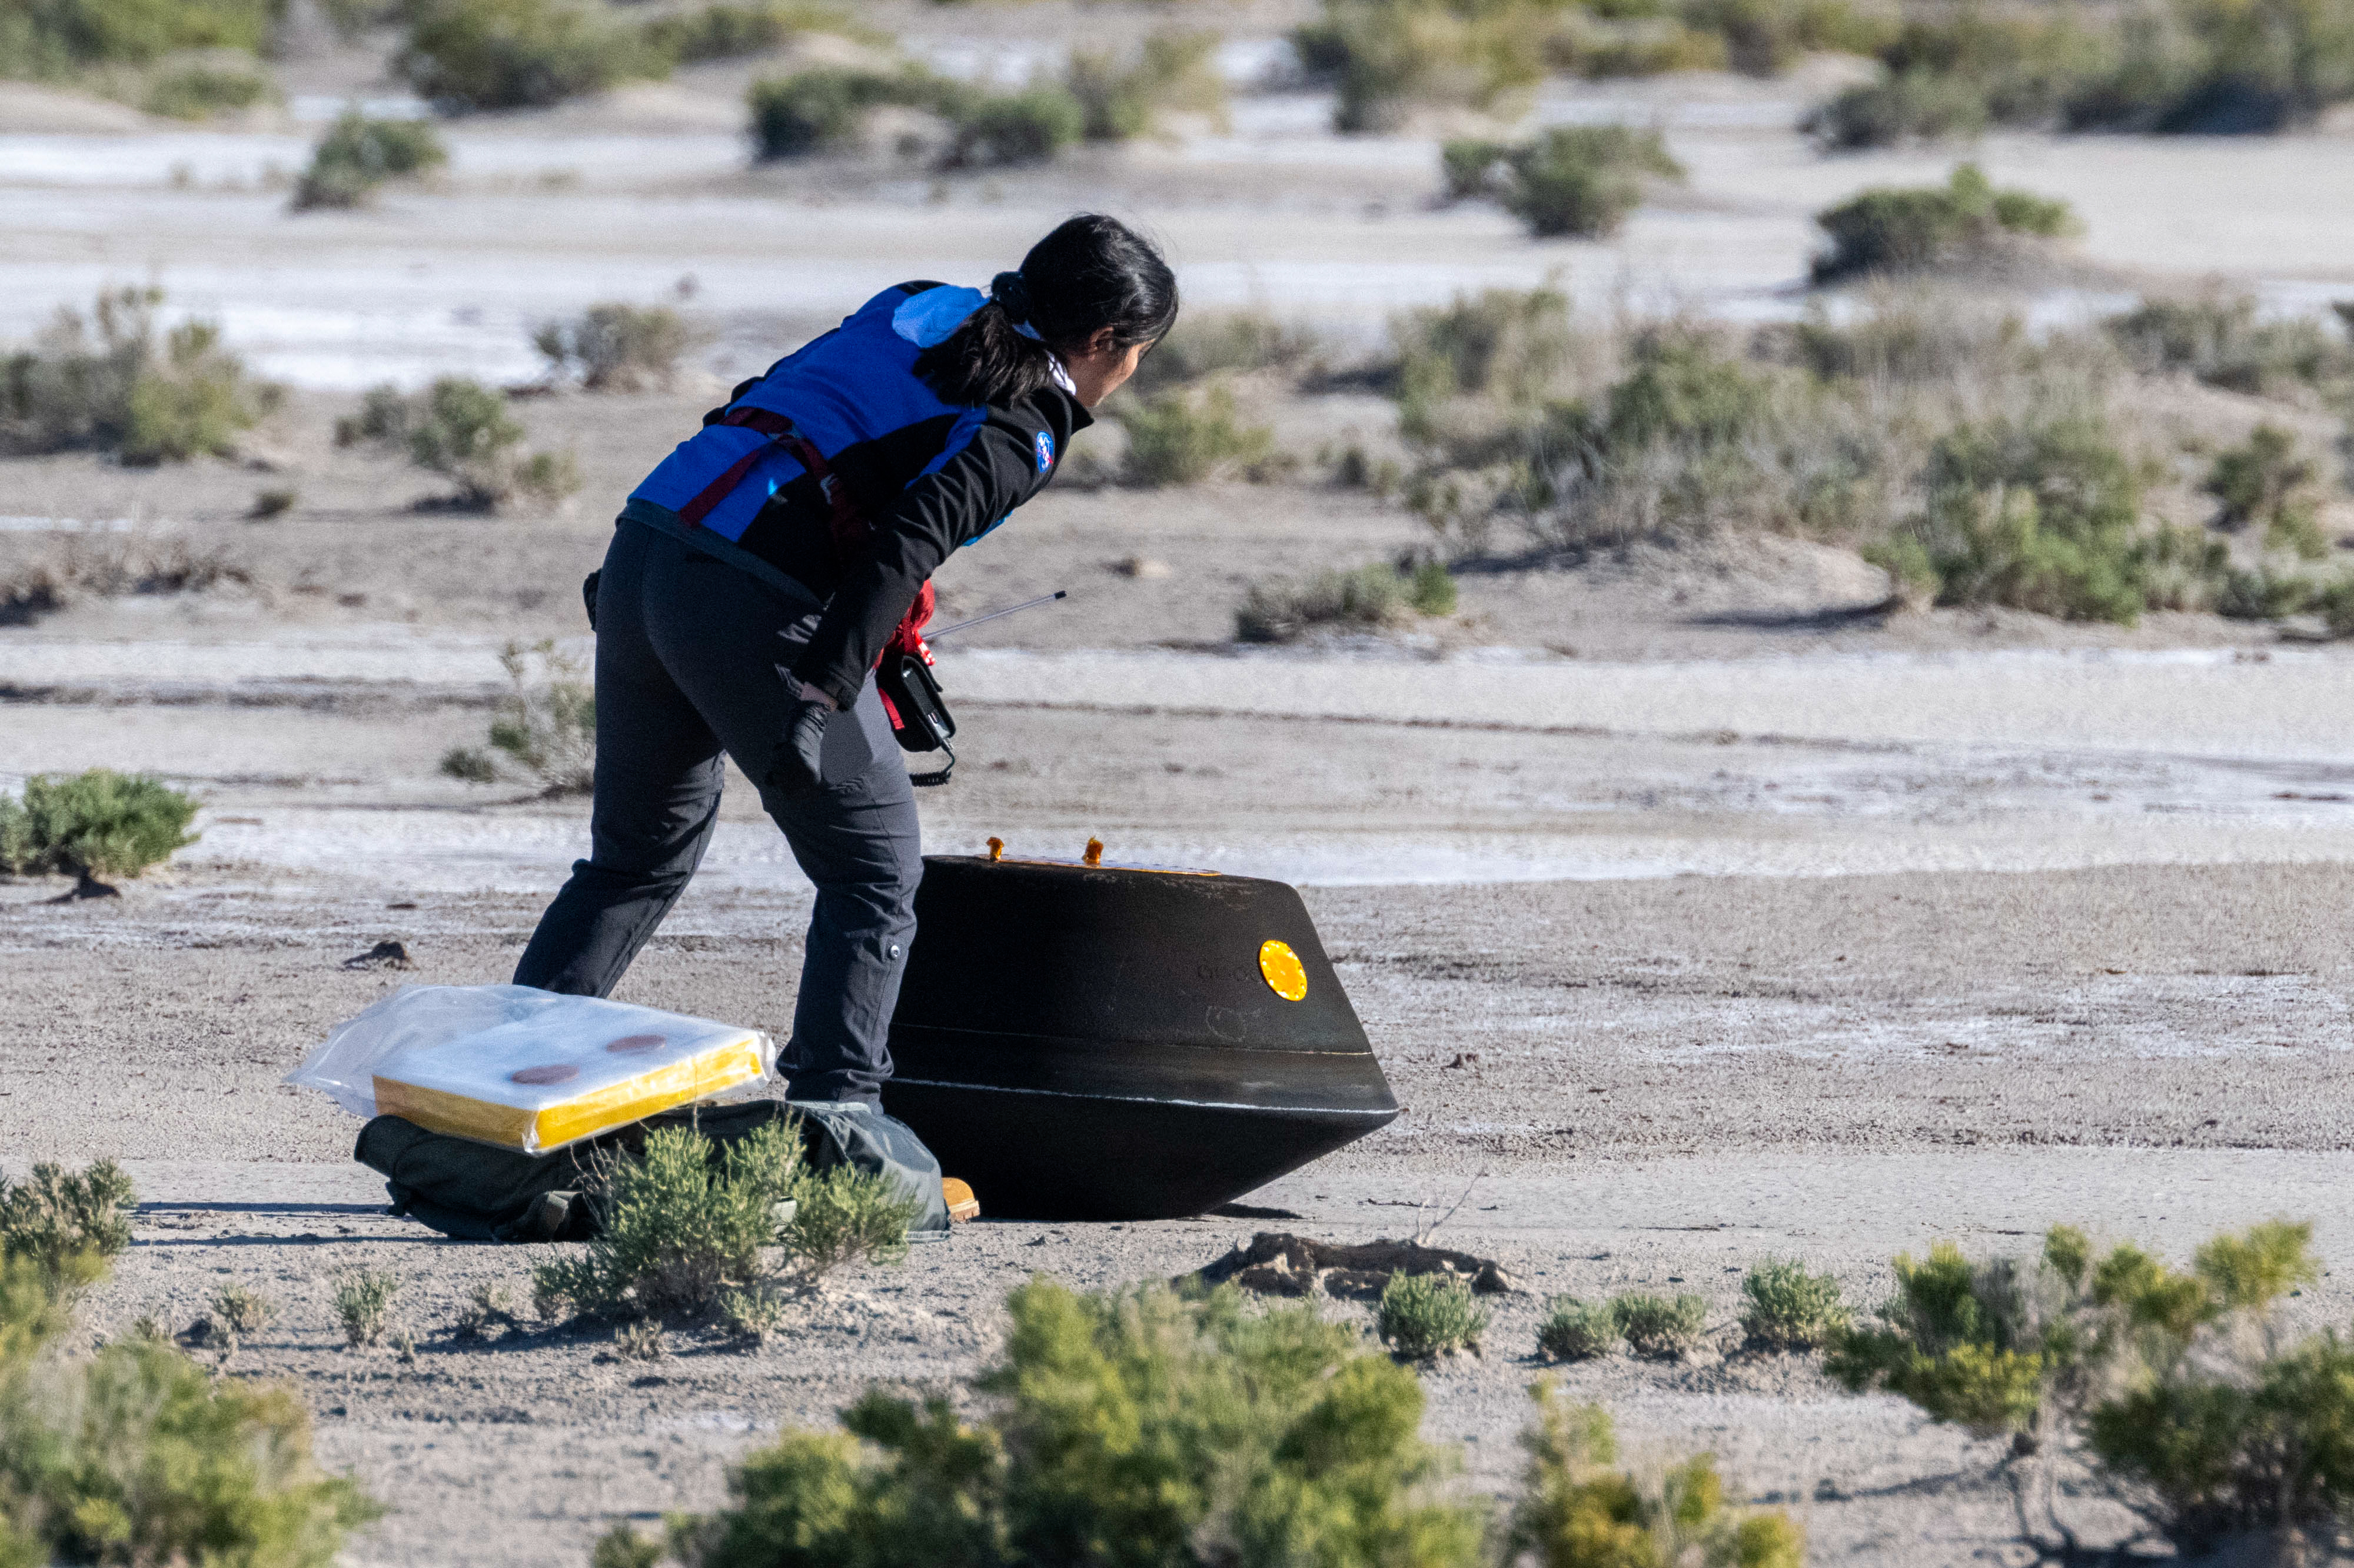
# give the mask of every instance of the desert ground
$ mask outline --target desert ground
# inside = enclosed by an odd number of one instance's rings
[[[1153,491],[1059,486],[940,574],[943,622],[1061,588],[1070,599],[941,642],[939,673],[962,725],[955,781],[921,798],[928,849],[1076,854],[1275,877],[1300,886],[1405,1113],[1385,1129],[1244,1200],[1272,1215],[1085,1226],[981,1220],[896,1266],[852,1270],[757,1353],[683,1330],[662,1362],[617,1361],[600,1336],[536,1330],[461,1342],[446,1328],[477,1283],[527,1295],[535,1249],[458,1245],[384,1213],[380,1181],[348,1158],[356,1121],[280,1080],[331,1025],[400,985],[500,982],[586,838],[586,800],[442,777],[443,752],[480,738],[511,638],[589,648],[575,585],[599,560],[618,501],[726,387],[902,277],[981,281],[1066,211],[1100,207],[1149,223],[1196,307],[1256,308],[1368,344],[1392,312],[1481,287],[1561,281],[1585,310],[1676,309],[1752,322],[1799,312],[1813,210],[1865,185],[1943,176],[1950,151],[1818,157],[1791,127],[1839,66],[1766,84],[1712,75],[1546,88],[1539,118],[1659,123],[1693,175],[1607,243],[1533,242],[1497,211],[1435,204],[1436,133],[1333,137],[1327,95],[1286,86],[1238,96],[1231,128],[954,181],[853,162],[749,169],[738,121],[745,67],[713,66],[567,108],[458,122],[446,178],[357,213],[287,217],[282,178],[345,96],[387,92],[377,58],[321,40],[281,64],[290,105],[239,128],[192,132],[49,90],[0,87],[0,340],[111,284],[154,281],[294,395],[239,460],[132,471],[81,453],[0,461],[0,575],[69,548],[175,539],[233,559],[242,577],[201,593],[101,599],[0,629],[0,780],[96,767],[154,772],[201,797],[200,842],[111,899],[69,900],[64,879],[0,880],[0,1167],[119,1158],[139,1185],[137,1239],[90,1309],[94,1332],[194,1318],[225,1280],[255,1286],[281,1307],[229,1370],[292,1380],[315,1416],[321,1455],[390,1507],[350,1563],[578,1564],[610,1523],[719,1505],[729,1464],[779,1428],[822,1424],[870,1381],[947,1386],[992,1354],[1005,1290],[1038,1271],[1091,1288],[1190,1271],[1261,1227],[1356,1240],[1416,1232],[1501,1260],[1528,1288],[1500,1302],[1483,1352],[1426,1372],[1429,1436],[1463,1445],[1466,1487],[1508,1488],[1544,1297],[1650,1286],[1699,1291],[1726,1325],[1750,1263],[1802,1256],[1874,1304],[1896,1255],[1951,1237],[1978,1255],[2024,1251],[2061,1221],[2181,1255],[2215,1231],[2276,1215],[2313,1220],[2329,1277],[2293,1307],[2306,1328],[2354,1312],[2347,904],[2354,893],[2354,653],[2205,614],[2154,613],[2128,630],[1999,610],[1890,610],[1887,576],[1848,551],[1793,539],[1720,538],[1462,570],[1458,612],[1415,631],[1259,650],[1233,642],[1233,608],[1253,582],[1394,556],[1429,536],[1406,510],[1312,478]],[[1715,1451],[1744,1497],[1789,1507],[1820,1563],[1970,1564],[2016,1553],[1999,1452],[1890,1398],[1846,1395],[1806,1356],[1657,1365],[1612,1357],[1556,1374],[1616,1414],[1639,1456]],[[2221,278],[2285,311],[2354,292],[2354,143],[2329,127],[2261,142],[1993,135],[1974,151],[1992,175],[2073,202],[2087,225],[2073,275],[2026,302],[2039,320],[2077,320],[2157,281]],[[519,400],[533,441],[575,452],[586,484],[567,511],[487,518],[422,508],[437,480],[328,439],[370,384],[532,376],[531,324],[605,298],[678,302],[708,335],[674,390]],[[704,870],[619,996],[785,1032],[809,894],[740,778]],[[1022,8],[869,6],[863,16],[926,58],[1018,80],[1046,39],[1127,21],[1046,0]],[[342,1349],[324,1281],[355,1263],[394,1270],[416,1357]],[[1387,400],[1345,386],[1264,406],[1286,443],[1395,442]],[[1303,8],[1222,9],[1233,71],[1246,80]],[[413,956],[406,973],[349,962],[387,939]],[[258,489],[298,489],[282,515],[246,520]]]

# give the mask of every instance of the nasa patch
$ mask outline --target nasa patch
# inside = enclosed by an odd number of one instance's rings
[[[1050,471],[1055,458],[1055,447],[1051,432],[1042,429],[1037,433],[1034,445],[1037,471],[1043,475]]]

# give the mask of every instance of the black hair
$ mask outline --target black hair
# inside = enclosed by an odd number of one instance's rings
[[[1050,351],[1068,356],[1083,353],[1095,334],[1108,326],[1118,347],[1158,341],[1174,323],[1180,303],[1174,276],[1153,244],[1113,217],[1087,213],[1067,220],[1031,248],[1018,270],[996,274],[988,301],[943,341],[921,352],[913,369],[945,402],[968,405],[1004,403],[1039,390],[1054,380]]]

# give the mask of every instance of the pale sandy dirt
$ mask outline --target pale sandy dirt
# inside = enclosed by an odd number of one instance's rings
[[[1797,313],[1813,210],[1868,184],[1942,175],[1945,153],[1816,159],[1788,125],[1837,69],[1769,85],[1712,78],[1546,90],[1541,118],[1661,122],[1694,179],[1606,245],[1534,244],[1492,210],[1432,207],[1437,132],[1344,143],[1307,92],[1241,99],[1231,133],[1081,156],[1054,171],[942,183],[885,158],[748,173],[730,108],[753,67],[720,67],[593,105],[460,125],[449,179],[366,213],[290,218],[271,188],[308,145],[301,112],[227,132],[158,130],[119,108],[8,89],[0,110],[0,337],[107,283],[158,279],[298,391],[242,461],[139,473],[70,456],[4,464],[0,577],[68,549],[217,550],[250,580],[200,596],[115,599],[0,631],[0,778],[101,765],[156,770],[200,795],[202,842],[115,900],[58,905],[63,882],[0,883],[0,1160],[127,1158],[144,1200],[136,1245],[92,1310],[104,1330],[152,1310],[183,1321],[231,1278],[265,1290],[282,1313],[233,1363],[301,1386],[328,1457],[395,1507],[353,1562],[578,1563],[609,1520],[718,1503],[726,1465],[779,1425],[822,1422],[869,1379],[945,1383],[989,1354],[1002,1291],[1034,1269],[1103,1287],[1206,1263],[1253,1222],[1056,1227],[983,1222],[908,1263],[844,1278],[766,1352],[736,1353],[690,1328],[652,1368],[610,1361],[602,1339],[533,1332],[468,1347],[445,1331],[472,1284],[525,1285],[533,1253],[451,1245],[381,1214],[344,1115],[277,1082],[325,1028],[398,984],[501,980],[585,835],[585,804],[440,779],[435,759],[481,733],[506,638],[586,640],[575,585],[602,553],[614,501],[738,375],[902,276],[984,279],[1063,212],[1098,205],[1150,219],[1197,304],[1260,305],[1368,343],[1391,310],[1470,288],[1563,279],[1585,308],[1676,304],[1750,321]],[[1303,483],[1159,493],[1059,488],[941,574],[944,620],[1066,587],[1070,601],[944,643],[941,671],[965,726],[957,783],[923,798],[928,843],[1070,854],[1098,832],[1118,859],[1214,866],[1299,883],[1407,1112],[1387,1130],[1253,1196],[1320,1235],[1400,1234],[1461,1202],[1441,1237],[1500,1256],[1532,1288],[1500,1303],[1486,1355],[1427,1372],[1432,1436],[1463,1442],[1470,1486],[1504,1486],[1544,1295],[1691,1287],[1729,1324],[1742,1267],[1770,1255],[1805,1255],[1876,1301],[1893,1254],[1947,1234],[1979,1251],[2018,1250],[2062,1219],[2173,1250],[2273,1213],[2315,1218],[2332,1277],[2296,1305],[2301,1322],[2345,1319],[2349,968],[2342,914],[2354,885],[2354,658],[2200,616],[2084,629],[2010,614],[1875,615],[1887,580],[1844,550],[1746,540],[1465,575],[1458,618],[1274,655],[1231,647],[1233,608],[1253,583],[1391,557],[1427,541],[1420,523],[1364,496]],[[1713,1447],[1748,1496],[1795,1507],[1821,1562],[1928,1565],[1999,1560],[2010,1525],[1988,1448],[1827,1384],[1809,1360],[1734,1361],[1680,1369],[1614,1360],[1564,1376],[1617,1412],[1640,1455]],[[2211,272],[2299,310],[2354,290],[2342,136],[2248,143],[1998,137],[1975,150],[1994,175],[2072,199],[2090,222],[2075,281],[2022,303],[2048,322]],[[666,299],[688,274],[708,350],[674,393],[520,402],[535,442],[576,452],[587,489],[564,516],[483,519],[417,512],[436,481],[327,440],[360,386],[449,373],[531,376],[526,326],[598,298]],[[808,895],[738,779],[706,867],[621,994],[776,1029],[789,1017]],[[1085,12],[1048,5],[872,12],[942,66],[1017,80]],[[398,1271],[418,1360],[336,1349],[325,1277],[354,1263]],[[1288,447],[1391,439],[1380,400],[1342,391],[1269,406]],[[313,42],[285,67],[296,111],[387,90],[370,58]],[[1301,6],[1222,11],[1240,70]],[[388,937],[416,954],[410,974],[341,966]],[[2182,398],[2184,422],[2236,429],[2249,406]],[[242,522],[258,490],[300,492],[283,520]]]

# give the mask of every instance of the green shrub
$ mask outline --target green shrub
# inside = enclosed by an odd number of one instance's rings
[[[446,165],[448,154],[439,133],[429,124],[419,122],[369,120],[354,109],[340,117],[313,150],[312,161],[298,182],[291,204],[296,211],[323,207],[345,208],[365,205],[388,181],[424,174]]]
[[[29,1258],[0,1263],[0,1493],[8,1499],[0,1547],[11,1563],[271,1564],[276,1568],[326,1568],[338,1557],[346,1534],[381,1513],[350,1481],[321,1476],[311,1456],[308,1414],[292,1389],[214,1376],[164,1342],[134,1337],[80,1355],[68,1352],[71,1317],[56,1287]]]
[[[499,655],[511,689],[495,706],[487,736],[487,750],[458,747],[444,756],[439,767],[445,775],[477,783],[491,783],[500,779],[503,763],[550,796],[588,792],[592,787],[596,746],[596,712],[593,688],[582,662],[559,651],[552,638],[529,646],[509,641]]]
[[[221,347],[217,323],[188,320],[158,334],[153,316],[164,297],[159,289],[125,289],[101,293],[90,319],[62,307],[31,349],[0,359],[0,450],[32,453],[86,448],[112,452],[127,464],[143,465],[234,453],[238,438],[279,405],[281,389],[249,379],[242,361]]]
[[[1604,238],[1615,233],[1642,200],[1647,177],[1681,181],[1686,171],[1667,151],[1659,132],[1614,125],[1556,127],[1532,143],[1514,147],[1487,143],[1448,143],[1441,153],[1449,195],[1491,194],[1540,237]]]
[[[640,1536],[629,1523],[620,1523],[599,1539],[592,1549],[589,1568],[656,1568],[669,1553],[661,1542]]]
[[[666,62],[687,63],[766,53],[783,48],[812,22],[831,22],[839,27],[840,20],[805,5],[790,6],[772,0],[754,0],[749,5],[718,0],[694,10],[658,17],[645,24],[641,34],[648,53]]]
[[[1082,108],[1084,138],[1090,141],[1124,141],[1153,132],[1166,112],[1195,112],[1223,119],[1226,103],[1225,85],[1214,64],[1220,37],[1213,32],[1161,30],[1146,37],[1137,61],[1126,65],[1108,50],[1074,50],[1064,87]]]
[[[2189,298],[2145,300],[2136,310],[2110,318],[2104,325],[2137,367],[2147,372],[2182,371],[2207,384],[2250,394],[2279,395],[2301,387],[2332,387],[2354,376],[2354,350],[2306,318],[2259,321],[2257,302],[2251,296],[2211,293]]]
[[[772,1287],[762,1250],[782,1245],[805,1282],[854,1258],[896,1261],[906,1254],[906,1233],[918,1205],[883,1176],[840,1166],[819,1176],[803,1167],[800,1121],[792,1118],[762,1126],[742,1139],[721,1146],[686,1128],[652,1131],[640,1158],[617,1157],[599,1173],[593,1193],[602,1228],[581,1257],[541,1266],[535,1277],[535,1295],[552,1316],[656,1317],[702,1313],[717,1306],[735,1333],[757,1313],[749,1298]],[[795,1209],[780,1233],[777,1206],[789,1201]]]
[[[1504,1562],[1563,1568],[1803,1568],[1804,1532],[1779,1510],[1742,1512],[1726,1507],[1712,1457],[1698,1456],[1644,1481],[1615,1467],[1617,1457],[1612,1422],[1599,1406],[1572,1404],[1559,1398],[1548,1378],[1529,1389],[1539,1411],[1536,1425],[1521,1439],[1529,1458],[1504,1538]]]
[[[1872,188],[1817,216],[1816,221],[1830,239],[1830,249],[1815,259],[1814,276],[1819,283],[1861,273],[1899,271],[1941,266],[1994,253],[2016,238],[2048,238],[2072,233],[2076,226],[2066,204],[2018,190],[1997,190],[1972,164],[1958,165],[1946,187]]]
[[[215,1321],[232,1334],[241,1335],[258,1332],[270,1323],[276,1315],[274,1306],[264,1295],[247,1287],[233,1283],[222,1286],[214,1295],[209,1311]]]
[[[782,1325],[785,1308],[783,1299],[773,1290],[758,1287],[721,1292],[717,1299],[721,1327],[731,1336],[756,1345],[761,1344]],[[904,1247],[904,1237],[896,1244]]]
[[[1490,1315],[1475,1303],[1469,1282],[1450,1276],[1393,1273],[1378,1301],[1375,1323],[1380,1339],[1402,1360],[1427,1360],[1466,1350],[1477,1352]]]
[[[21,799],[0,798],[0,871],[15,876],[66,873],[101,884],[111,878],[134,878],[197,839],[186,831],[198,809],[196,800],[150,777],[96,768],[73,776],[36,775],[27,779]]]
[[[360,1348],[379,1343],[390,1326],[390,1306],[401,1285],[392,1274],[355,1267],[341,1271],[332,1278],[332,1306],[348,1347]]]
[[[667,62],[645,46],[635,31],[606,18],[600,11],[558,0],[408,0],[407,36],[392,67],[421,97],[463,111],[546,106],[579,95],[606,90],[632,77],[661,73]]]
[[[2277,573],[2264,566],[2254,569],[2227,568],[2211,604],[2216,613],[2229,620],[2269,620],[2297,614],[2316,607],[2318,587],[2308,576],[2296,572]]]
[[[1615,1311],[1609,1303],[1587,1303],[1567,1296],[1552,1298],[1537,1332],[1539,1351],[1551,1360],[1575,1361],[1604,1356],[1616,1350],[1623,1342]]]
[[[25,1181],[11,1181],[0,1175],[0,1263],[30,1263],[53,1291],[128,1248],[132,1238],[131,1218],[136,1199],[130,1178],[111,1160],[101,1160],[77,1173],[53,1163],[37,1163]]]
[[[1449,4],[1442,0],[1324,0],[1322,19],[1295,30],[1291,38],[1305,69],[1338,89],[1333,128],[1345,134],[1395,130],[1416,106],[1461,106],[1489,111],[1508,94],[1533,86],[1545,74],[1545,20],[1532,6]]]
[[[494,1328],[517,1326],[510,1298],[504,1287],[492,1284],[479,1284],[472,1288],[452,1325],[452,1336],[461,1340],[478,1340],[487,1337]]]
[[[618,302],[595,304],[573,321],[546,323],[534,333],[534,345],[548,362],[551,375],[576,376],[584,388],[596,391],[640,391],[652,385],[668,388],[674,380],[678,361],[693,341],[687,326],[676,312],[663,306],[639,307]]]
[[[2294,433],[2267,422],[2257,425],[2246,442],[2218,454],[2201,488],[2219,502],[2215,526],[2233,531],[2259,522],[2264,524],[2267,548],[2293,551],[2307,561],[2326,558],[2329,546],[2318,527],[2315,464],[2298,456]]]
[[[1808,111],[1799,128],[1828,151],[1851,151],[1896,145],[1910,140],[1935,141],[1975,136],[1986,127],[1989,112],[1984,90],[1951,74],[1915,69],[1850,88]]]
[[[1956,429],[1933,446],[1925,476],[1927,508],[1872,556],[1899,575],[1934,583],[1936,602],[1954,605],[2002,604],[2067,619],[2133,623],[2146,606],[2147,548],[2136,534],[2142,495],[2135,467],[2096,419],[2075,416],[2041,424],[2000,424]]]
[[[1134,400],[1115,412],[1128,438],[1123,477],[1128,483],[1147,486],[1181,485],[1199,482],[1222,471],[1248,471],[1267,463],[1275,453],[1271,428],[1238,423],[1233,394],[1223,386],[1214,385],[1198,394],[1182,387]]]
[[[755,82],[748,94],[756,155],[764,162],[843,150],[854,144],[862,133],[869,111],[884,104],[911,102],[920,96],[913,79],[848,69],[814,68],[786,78]]]
[[[180,49],[226,48],[259,55],[270,44],[280,8],[270,0],[6,0],[0,4],[0,77],[37,79],[65,77],[88,68],[110,65],[147,66]]]
[[[892,1183],[844,1164],[820,1174],[803,1172],[793,1184],[794,1213],[783,1231],[784,1242],[802,1274],[813,1278],[851,1262],[898,1263],[907,1255],[907,1228],[920,1216],[921,1203]]]
[[[1253,584],[1235,615],[1236,639],[1248,643],[1288,642],[1318,629],[1378,630],[1407,620],[1409,610],[1430,616],[1452,614],[1455,601],[1453,579],[1443,565],[1428,563],[1408,575],[1389,565],[1371,565],[1352,570],[1322,573],[1302,583]]]
[[[1741,1320],[1747,1344],[1761,1350],[1808,1350],[1825,1344],[1850,1320],[1836,1279],[1829,1275],[1812,1275],[1797,1260],[1775,1260],[1753,1267],[1743,1279],[1743,1291],[1746,1303]]]
[[[1148,397],[1221,373],[1241,373],[1274,369],[1296,371],[1305,368],[1323,351],[1323,339],[1310,327],[1282,323],[1262,313],[1200,313],[1189,311],[1170,332],[1143,355],[1129,390]]]
[[[1925,1263],[1896,1259],[1899,1295],[1881,1309],[1879,1326],[1843,1333],[1826,1368],[1851,1388],[1886,1387],[1937,1419],[1988,1436],[2013,1435],[2015,1452],[2045,1467],[2050,1531],[2028,1533],[2028,1545],[2048,1552],[2075,1535],[2057,1515],[2062,1472],[2088,1467],[2091,1488],[2125,1502],[2189,1559],[2232,1535],[2274,1538],[2338,1519],[2354,1500],[2354,1470],[2343,1436],[2354,1418],[2354,1357],[2334,1334],[2288,1343],[2275,1317],[2279,1302],[2321,1277],[2309,1248],[2311,1227],[2275,1220],[2210,1240],[2181,1272],[2126,1243],[2096,1258],[2083,1232],[2055,1226],[2037,1261],[1971,1263],[1949,1244],[1938,1244]]]
[[[150,114],[187,121],[203,121],[222,113],[240,111],[276,96],[269,79],[249,69],[190,64],[166,72],[151,80],[140,106]]]
[[[1086,125],[1086,111],[1078,100],[1064,88],[1048,86],[1011,93],[981,92],[969,90],[943,90],[936,104],[950,123],[952,135],[942,164],[949,168],[994,168],[1046,163],[1080,140]]]
[[[1442,562],[1432,560],[1416,565],[1410,574],[1406,595],[1408,604],[1416,613],[1428,617],[1446,617],[1455,614],[1458,600],[1458,588],[1453,575]]]
[[[1625,1293],[1614,1298],[1610,1306],[1621,1336],[1633,1354],[1649,1359],[1679,1360],[1688,1356],[1703,1344],[1707,1305],[1702,1298],[1686,1293],[1669,1298],[1647,1293]]]
[[[338,420],[334,433],[337,445],[366,443],[405,450],[414,464],[455,481],[459,488],[450,504],[470,510],[491,510],[522,498],[551,505],[579,489],[578,471],[569,454],[515,452],[526,432],[508,413],[504,394],[468,379],[444,376],[421,394],[406,397],[387,384],[368,391],[359,414]]]
[[[1690,0],[1682,9],[1685,25],[1723,37],[1730,69],[1746,75],[1768,79],[1784,73],[1806,52],[1823,51],[1871,54],[1888,44],[1895,29],[1878,15],[1859,10],[1838,0]]]
[[[1580,355],[1582,344],[1571,323],[1568,298],[1554,289],[1525,291],[1490,290],[1474,296],[1458,296],[1450,306],[1410,312],[1392,323],[1391,334],[1399,359],[1393,387],[1400,410],[1402,432],[1412,441],[1434,439],[1446,405],[1458,398],[1483,398],[1512,406],[1540,402]]]
[[[1312,1563],[1344,1568],[1409,1563],[1424,1568],[1469,1568],[1480,1560],[1480,1512],[1431,1495],[1447,1472],[1440,1455],[1418,1437],[1424,1399],[1415,1376],[1385,1357],[1361,1352],[1349,1328],[1320,1321],[1308,1305],[1246,1316],[1231,1288],[1189,1301],[1159,1288],[1088,1298],[1037,1278],[1008,1298],[1010,1330],[1002,1358],[974,1381],[983,1414],[968,1426],[938,1394],[918,1403],[874,1389],[842,1413],[843,1434],[797,1433],[751,1455],[730,1478],[731,1508],[673,1525],[673,1550],[693,1568],[804,1568],[843,1563],[1011,1564],[1038,1563],[1232,1563],[1240,1568]]]

